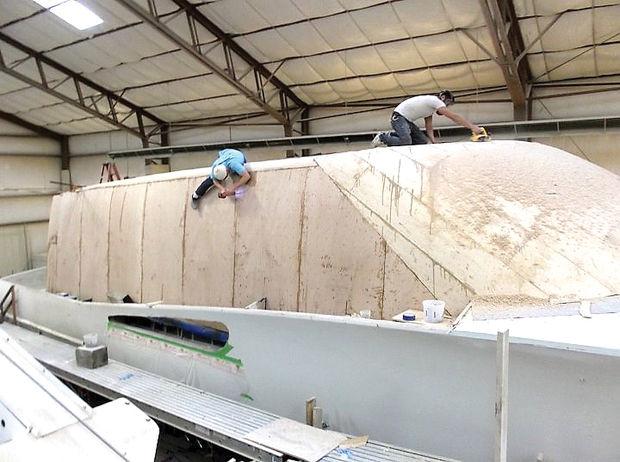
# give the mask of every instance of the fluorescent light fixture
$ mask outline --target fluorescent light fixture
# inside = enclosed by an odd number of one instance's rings
[[[81,31],[102,23],[102,19],[82,4],[74,0],[69,0],[50,8],[50,12],[51,12]]]
[[[66,0],[34,0],[36,3],[45,8],[49,8],[59,4]]]

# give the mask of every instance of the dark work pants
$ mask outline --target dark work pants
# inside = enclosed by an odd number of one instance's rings
[[[384,133],[381,137],[382,141],[388,146],[412,145],[419,144],[428,144],[428,139],[416,125],[397,112],[393,112],[391,119],[391,125],[394,131],[392,132]]]
[[[212,180],[211,176],[207,176],[207,177],[198,187],[195,192],[195,193],[198,197],[202,197],[214,184],[213,180]]]

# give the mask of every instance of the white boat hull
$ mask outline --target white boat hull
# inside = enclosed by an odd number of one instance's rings
[[[111,358],[303,422],[305,418],[305,399],[315,396],[330,428],[353,434],[369,434],[371,438],[435,454],[470,461],[492,460],[494,448],[495,340],[490,336],[432,331],[406,324],[346,317],[242,309],[161,305],[85,303],[53,295],[43,290],[17,285],[18,319],[76,339],[92,331],[108,342]],[[578,461],[616,461],[620,452],[618,425],[620,362],[617,350],[578,351],[567,345],[513,339],[510,348],[510,367],[508,433],[509,461],[532,461],[542,452],[547,460]],[[228,326],[232,351],[220,357],[186,349],[151,337],[134,334],[108,325],[110,315],[152,316],[217,321]],[[0,291],[5,291],[11,282],[29,285],[42,275],[35,271],[0,280]]]

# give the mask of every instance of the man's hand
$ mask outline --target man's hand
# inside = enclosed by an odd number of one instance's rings
[[[219,194],[224,192],[226,188],[223,185],[220,181],[214,179],[213,182],[214,186],[218,189],[218,197],[219,195]]]
[[[221,192],[222,196],[225,197],[234,196],[235,194],[235,189],[231,188],[226,188],[225,190]]]
[[[218,197],[222,199],[223,199],[230,196],[234,196],[235,194],[235,190],[230,188],[226,188],[218,192]]]
[[[483,129],[480,127],[476,125],[472,125],[471,130],[472,128],[472,132],[474,132],[476,134],[481,134],[483,133]]]

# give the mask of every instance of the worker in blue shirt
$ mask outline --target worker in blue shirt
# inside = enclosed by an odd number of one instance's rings
[[[238,150],[226,148],[220,151],[217,159],[213,162],[210,175],[203,181],[192,195],[191,205],[193,209],[197,208],[199,199],[214,185],[219,191],[217,197],[224,198],[234,195],[236,189],[245,184],[251,179],[250,175],[245,167],[246,161],[244,153]],[[222,182],[232,173],[240,177],[226,188]]]

